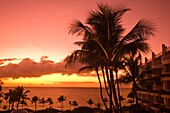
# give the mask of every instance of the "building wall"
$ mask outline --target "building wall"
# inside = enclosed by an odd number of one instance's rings
[[[153,52],[152,53],[152,59],[150,60],[144,60],[146,61],[144,66],[142,67],[145,67],[145,76],[142,80],[142,83],[138,85],[141,89],[138,91],[137,92],[138,97],[142,104],[149,106],[157,112],[161,109],[169,109],[170,111],[170,47],[166,47],[163,43],[162,47],[162,51],[160,53],[156,54]],[[147,73],[147,72],[151,72],[152,73]],[[161,107],[160,108],[160,109],[157,108]]]

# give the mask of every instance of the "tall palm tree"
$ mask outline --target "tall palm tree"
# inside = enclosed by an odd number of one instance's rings
[[[114,9],[111,7],[107,5],[105,5],[101,3],[102,4],[98,4],[98,10],[92,11],[91,11],[89,16],[87,18],[85,24],[78,20],[73,23],[70,28],[70,32],[69,33],[74,35],[75,34],[83,36],[83,40],[78,42],[75,42],[76,45],[80,46],[80,50],[75,50],[71,55],[66,58],[66,64],[67,66],[78,61],[85,65],[87,66],[85,67],[90,67],[95,70],[98,77],[99,83],[101,86],[100,81],[101,83],[100,78],[98,71],[102,69],[103,75],[104,81],[106,92],[107,92],[110,104],[109,107],[111,109],[106,111],[112,113],[113,108],[116,113],[118,109],[118,108],[121,107],[120,101],[118,102],[118,95],[120,98],[120,95],[119,86],[117,82],[118,91],[116,90],[115,85],[114,78],[118,79],[119,63],[122,57],[123,56],[132,52],[135,53],[138,51],[147,52],[150,50],[148,43],[146,42],[150,37],[154,35],[153,33],[154,29],[153,24],[149,21],[145,19],[143,19],[139,20],[133,29],[125,35],[124,36],[124,32],[125,28],[123,28],[121,19],[124,13],[130,10],[131,9],[126,8],[122,9]],[[116,76],[115,76],[113,72],[114,72],[115,70]],[[93,57],[90,56],[95,56],[95,60]],[[102,88],[99,89],[102,90]],[[93,59],[88,59],[91,58]],[[121,108],[120,111],[121,113]]]
[[[9,105],[9,109],[12,108],[10,109],[14,109],[14,104],[16,100],[16,91],[12,89],[9,89],[9,93],[8,91],[9,97],[8,101]]]
[[[87,102],[90,106],[91,107],[94,103],[95,102],[91,99],[90,98]]]
[[[40,102],[43,106],[43,110],[44,108],[44,104],[47,102],[43,97],[40,101],[39,99],[39,104]]]
[[[35,112],[37,108],[37,103],[39,99],[37,96],[33,96],[31,100],[31,102],[35,104]]]
[[[124,67],[126,68],[124,68],[126,72],[126,74],[120,78],[120,82],[121,81],[124,83],[132,83],[132,92],[133,92],[137,107],[138,105],[137,90],[137,85],[136,80],[140,78],[142,73],[142,58],[140,52],[139,53],[126,55],[123,59]]]
[[[61,104],[61,109],[63,112],[63,106],[64,108],[63,103],[66,99],[67,98],[63,95],[61,95],[58,99],[58,100]]]
[[[21,99],[28,99],[29,100],[28,96],[27,98],[27,93],[31,92],[28,90],[27,89],[24,93],[24,87],[23,86],[19,86],[15,88],[15,91],[16,95],[15,93],[16,98],[15,96],[17,103],[17,108],[18,110]]]

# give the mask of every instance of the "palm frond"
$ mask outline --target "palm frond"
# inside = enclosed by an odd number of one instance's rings
[[[79,59],[81,54],[83,54],[84,51],[80,50],[76,50],[74,51],[73,51],[71,55],[67,56],[64,60],[64,62],[66,62],[65,66],[67,67],[72,65],[73,64],[74,65],[77,59],[78,60]]]
[[[120,43],[121,45],[124,44],[125,44],[134,40],[139,39],[147,40],[151,37],[154,37],[155,33],[154,35],[155,27],[155,25],[150,21],[146,19],[140,19],[133,29],[125,36],[123,38]]]
[[[83,71],[91,71],[95,68],[93,66],[87,65],[87,66],[82,67],[78,70],[78,74],[79,73]]]

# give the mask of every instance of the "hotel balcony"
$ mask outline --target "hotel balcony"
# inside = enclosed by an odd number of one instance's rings
[[[152,68],[153,69],[162,68],[163,67],[161,62],[152,61],[151,69]]]
[[[162,56],[161,61],[162,61],[162,65],[165,65],[170,64],[170,55],[164,55],[166,56]]]
[[[170,75],[170,72],[163,71],[162,74],[169,75]]]

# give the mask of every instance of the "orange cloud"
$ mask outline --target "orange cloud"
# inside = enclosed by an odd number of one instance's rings
[[[65,68],[65,62],[54,63],[56,62],[49,60],[46,59],[49,57],[45,56],[42,56],[40,62],[36,62],[29,58],[26,58],[21,61],[17,64],[10,63],[6,65],[0,67],[0,75],[2,78],[9,77],[15,78],[24,77],[39,77],[39,76],[51,74],[56,73],[60,73],[64,75],[66,74],[69,75],[73,74],[78,72],[78,69],[82,67],[82,64],[78,63],[77,62],[74,66],[67,68]],[[89,74],[82,73],[78,75],[88,75],[89,77]],[[93,75],[92,73],[90,76]]]
[[[5,59],[0,59],[0,65],[4,64],[4,62],[9,61],[19,60],[15,58],[7,58]]]

